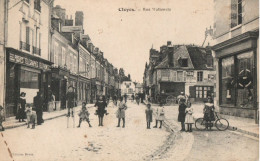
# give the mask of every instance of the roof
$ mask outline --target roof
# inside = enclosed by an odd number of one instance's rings
[[[172,67],[169,66],[168,60],[168,56],[167,56],[154,68],[158,69],[163,68],[182,69],[187,69],[204,70],[211,70],[211,68],[207,68],[207,63],[206,54],[207,56],[206,48],[200,47],[199,46],[183,45],[182,47],[174,50],[174,53],[176,53],[180,51],[178,50],[182,50],[182,52],[186,52],[190,59],[193,66],[194,67],[180,67],[175,65]],[[173,59],[177,59],[176,55],[175,58],[173,55]],[[175,63],[177,62],[175,61],[174,61]]]

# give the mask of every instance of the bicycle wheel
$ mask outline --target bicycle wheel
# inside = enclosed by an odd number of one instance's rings
[[[218,130],[222,131],[226,130],[229,126],[229,122],[225,119],[221,118],[221,119],[216,120],[215,125]]]
[[[207,122],[203,120],[205,119],[203,118],[198,118],[195,122],[195,127],[199,130],[205,130],[206,128],[205,123]]]

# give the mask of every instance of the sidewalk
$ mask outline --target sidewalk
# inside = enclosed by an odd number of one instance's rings
[[[244,134],[245,134],[259,138],[259,124],[255,124],[254,120],[252,119],[237,117],[225,115],[222,115],[221,113],[220,117],[227,119],[229,123],[229,130],[240,132]],[[178,123],[178,107],[177,105],[175,106],[165,106],[165,113],[166,119],[170,122],[175,122],[175,124]],[[203,117],[203,113],[202,113],[204,106],[204,104],[202,103],[194,103],[192,106],[194,110],[194,115],[193,113],[194,121],[198,118]],[[158,105],[154,104],[151,106],[155,107]]]
[[[20,122],[19,121],[15,119],[15,115],[14,117],[10,117],[5,119],[7,120],[2,123],[5,129],[9,129],[23,126],[27,125],[27,122]],[[44,121],[50,120],[64,116],[66,116],[67,112],[67,109],[64,109],[64,110],[49,112],[43,112],[43,117]],[[82,106],[79,106],[75,107],[75,113],[76,115],[78,110],[79,111],[81,107]],[[92,107],[95,105],[93,104],[88,104],[87,107]],[[26,121],[26,119],[24,120]]]

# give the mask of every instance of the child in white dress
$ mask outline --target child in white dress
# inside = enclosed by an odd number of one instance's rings
[[[187,124],[187,128],[186,132],[192,132],[192,124],[194,124],[193,115],[192,117],[193,112],[193,108],[191,107],[191,103],[189,103],[189,104],[185,110],[186,115],[185,118],[185,124]]]

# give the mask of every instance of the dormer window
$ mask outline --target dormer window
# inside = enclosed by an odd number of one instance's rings
[[[179,63],[181,67],[188,67],[188,58],[181,58],[181,56],[178,60]]]

